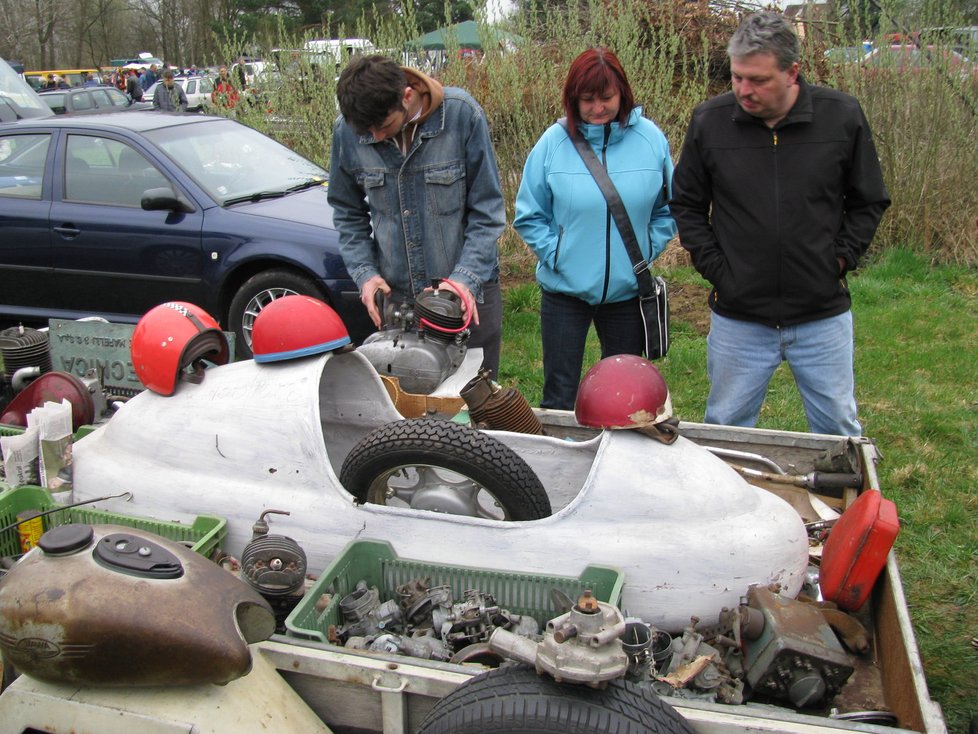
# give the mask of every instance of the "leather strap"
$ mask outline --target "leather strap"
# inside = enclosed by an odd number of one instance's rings
[[[563,127],[605,198],[609,209],[615,221],[631,261],[638,284],[640,296],[644,298],[656,295],[656,288],[650,270],[650,263],[642,255],[635,233],[620,196],[606,169],[601,163],[591,147],[579,132],[572,135],[567,126],[566,118],[559,118],[558,123]]]

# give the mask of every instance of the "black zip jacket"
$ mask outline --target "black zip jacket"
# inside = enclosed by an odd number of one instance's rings
[[[731,91],[705,102],[694,110],[674,177],[671,210],[676,221],[682,246],[690,253],[695,268],[713,285],[708,304],[719,315],[776,326],[788,326],[842,314],[852,306],[844,273],[855,268],[871,241],[889,200],[869,125],[856,99],[838,91],[806,84],[799,76],[799,95],[793,108],[773,129],[742,110]],[[846,262],[841,273],[837,257]]]

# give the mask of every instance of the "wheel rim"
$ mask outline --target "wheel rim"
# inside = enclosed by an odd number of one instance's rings
[[[367,501],[371,503],[408,507],[416,509],[497,520],[507,520],[510,516],[500,501],[482,485],[463,474],[438,466],[427,464],[411,464],[392,468],[376,477],[367,489]]]
[[[255,319],[264,308],[273,301],[287,295],[301,295],[297,291],[287,288],[268,288],[259,292],[249,300],[243,312],[241,325],[243,337],[248,348],[252,349],[252,335]]]

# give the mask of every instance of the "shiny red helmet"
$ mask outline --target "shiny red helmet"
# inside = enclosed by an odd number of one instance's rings
[[[228,343],[216,320],[198,306],[185,302],[168,302],[152,308],[139,320],[132,336],[130,354],[137,377],[146,388],[163,396],[174,394],[179,378],[198,383],[203,377],[203,359],[218,365],[227,364],[229,357]]]
[[[579,424],[590,427],[615,429],[640,428],[664,422],[672,417],[672,405],[667,386],[659,371],[652,362],[636,355],[619,355],[602,359],[587,372],[580,385],[575,405],[575,416]]]
[[[350,344],[351,340],[346,327],[339,315],[326,303],[310,296],[291,294],[274,300],[264,307],[255,318],[252,333],[252,349],[256,363],[264,363],[294,359],[340,349]]]

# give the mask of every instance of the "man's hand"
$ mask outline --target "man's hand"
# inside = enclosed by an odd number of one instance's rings
[[[439,284],[438,290],[443,290],[454,293],[459,296],[462,302],[462,309],[463,315],[467,314],[471,311],[471,322],[475,325],[479,325],[479,319],[476,301],[467,287],[459,282],[446,279],[442,279]]]
[[[375,326],[380,329],[382,325],[382,318],[375,299],[378,291],[382,292],[386,295],[390,295],[391,289],[387,282],[379,275],[375,275],[369,279],[363,284],[360,294],[361,301],[365,306]]]

